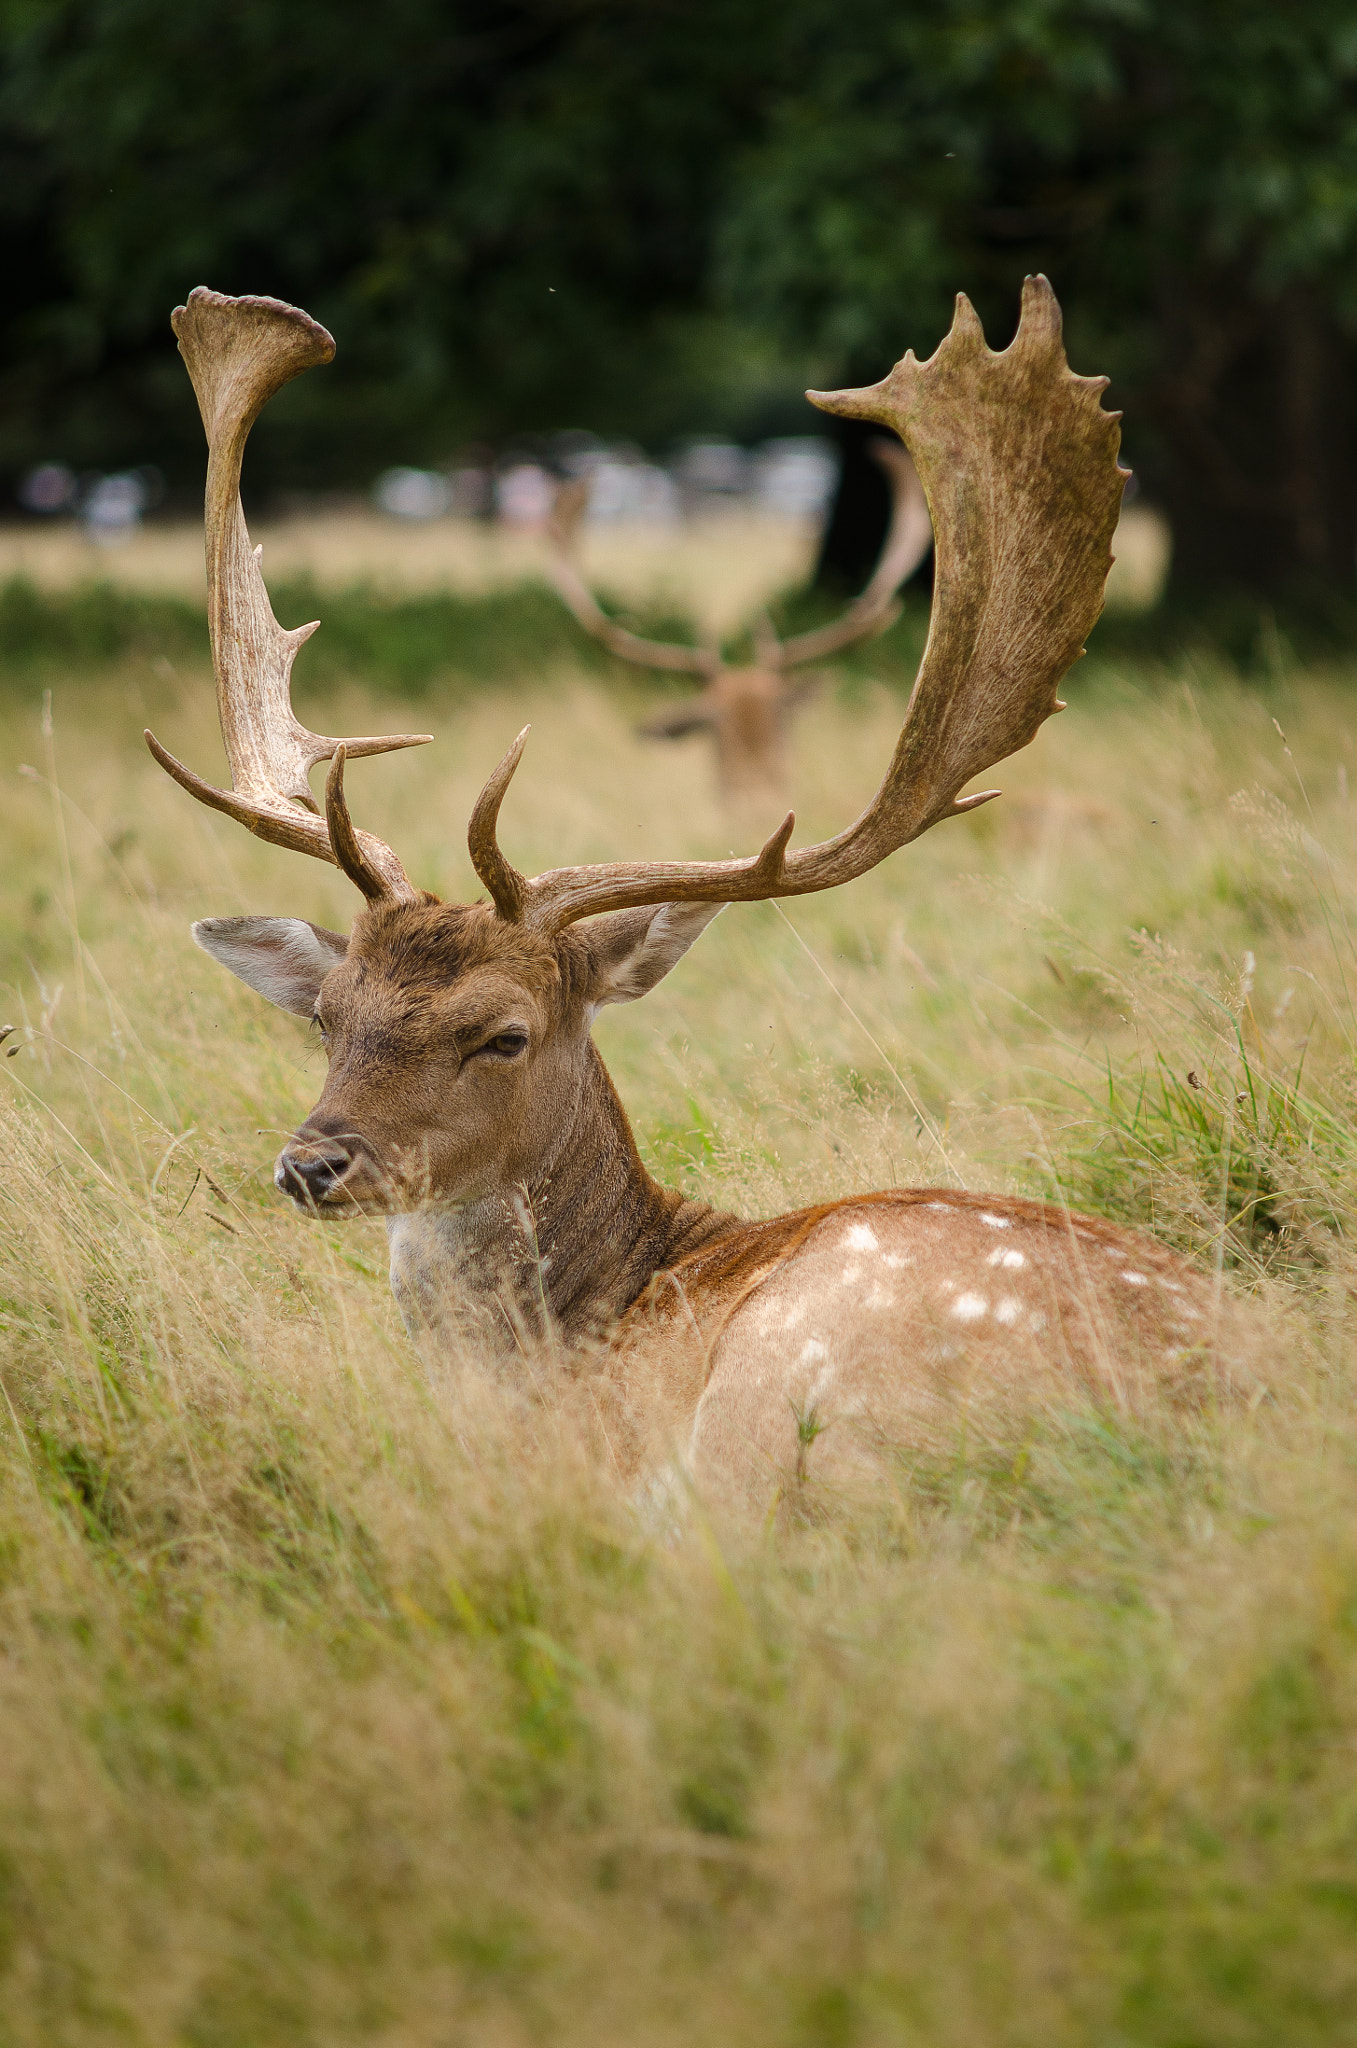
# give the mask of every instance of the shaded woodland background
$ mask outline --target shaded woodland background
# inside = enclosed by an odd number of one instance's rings
[[[1142,488],[1173,520],[1177,596],[1231,585],[1320,607],[1350,595],[1357,533],[1352,386],[1357,319],[1357,17],[1339,0],[1193,0],[862,0],[850,11],[824,0],[342,0],[8,0],[0,10],[0,246],[8,288],[0,328],[0,490],[45,458],[104,469],[153,460],[186,493],[201,472],[200,428],[165,326],[168,309],[198,281],[302,302],[340,337],[336,371],[289,390],[257,431],[250,455],[255,489],[363,485],[387,462],[443,463],[468,441],[575,424],[657,445],[685,431],[805,432],[804,385],[877,378],[907,345],[929,351],[947,326],[954,291],[971,293],[997,345],[1011,332],[1022,274],[1045,269],[1065,305],[1074,366],[1111,372]]]

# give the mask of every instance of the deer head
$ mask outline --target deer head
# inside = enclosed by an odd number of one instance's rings
[[[277,1186],[304,1207],[338,1215],[440,1208],[489,1241],[512,1213],[553,1216],[556,1303],[582,1296],[626,1305],[671,1243],[682,1201],[647,1179],[589,1031],[600,1007],[641,997],[668,971],[723,905],[819,892],[850,883],[943,819],[964,815],[999,792],[962,793],[972,777],[1029,743],[1059,703],[1055,688],[1099,614],[1125,474],[1117,465],[1118,419],[1098,403],[1107,380],[1075,377],[1064,360],[1056,299],[1042,278],[1026,281],[1020,326],[1008,350],[991,353],[970,304],[960,297],[951,333],[926,363],[907,355],[878,386],[809,396],[825,410],[876,421],[906,442],[931,510],[938,562],[929,638],[898,742],[882,784],[859,819],[824,843],[793,849],[790,814],[754,857],[712,862],[618,862],[522,875],[500,849],[498,818],[528,736],[525,728],[487,782],[470,819],[469,854],[490,900],[452,906],[412,887],[392,850],[353,826],[343,796],[344,756],[412,745],[423,735],[341,742],[305,732],[291,715],[287,679],[294,650],[311,628],[285,634],[274,621],[236,496],[244,438],[267,397],[301,369],[329,359],[334,344],[306,315],[267,299],[230,300],[199,289],[173,319],[208,430],[208,598],[221,716],[234,790],[213,789],[146,736],[157,759],[191,793],[277,843],[339,863],[367,900],[348,938],[292,918],[217,918],[194,926],[197,943],[269,1000],[319,1026],[330,1064],[322,1100],[277,1161]],[[798,658],[818,658],[848,638],[849,620],[788,644]],[[306,769],[330,758],[324,818],[309,795]],[[879,619],[894,569],[883,564],[872,603]],[[600,1239],[614,1249],[612,1278],[600,1278]],[[597,1216],[592,1250],[578,1219]]]
[[[835,622],[781,641],[765,616],[755,622],[753,664],[727,664],[716,646],[691,647],[652,640],[626,630],[604,612],[579,572],[576,543],[590,493],[587,479],[566,484],[558,491],[548,530],[555,587],[583,629],[617,656],[636,665],[701,678],[701,688],[677,706],[649,718],[639,729],[646,737],[676,739],[704,729],[714,736],[720,794],[735,806],[785,798],[788,781],[787,749],[789,716],[815,689],[820,678],[795,673],[886,630],[899,616],[898,589],[917,569],[933,544],[928,502],[909,454],[898,440],[879,438],[869,445],[891,483],[892,517],[880,559],[866,588]]]

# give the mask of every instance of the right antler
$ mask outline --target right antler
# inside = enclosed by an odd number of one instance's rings
[[[292,714],[290,687],[292,661],[317,624],[285,631],[276,622],[261,574],[258,549],[251,550],[238,490],[243,454],[250,430],[269,398],[303,370],[332,360],[336,346],[326,330],[302,311],[265,296],[232,299],[199,286],[171,318],[196,393],[209,447],[205,508],[208,608],[221,728],[232,779],[231,792],[215,788],[178,761],[147,731],[146,742],[159,764],[196,798],[238,820],[262,839],[333,862],[344,870],[369,899],[418,900],[397,856],[385,843],[353,826],[342,791],[345,757],[381,753],[427,742],[430,734],[336,739],[309,732]],[[326,819],[317,815],[307,771],[326,758],[333,762],[326,784]]]
[[[590,485],[586,478],[560,485],[546,526],[552,546],[550,572],[558,592],[582,628],[620,658],[641,666],[710,677],[722,666],[716,650],[651,640],[629,632],[607,616],[594,598],[579,571],[573,554],[579,526],[588,500]]]
[[[940,820],[968,811],[999,792],[960,793],[972,777],[1031,742],[1045,718],[1061,707],[1054,690],[1100,614],[1126,472],[1117,465],[1120,414],[1103,412],[1099,400],[1108,380],[1075,376],[1063,356],[1059,307],[1046,279],[1026,280],[1019,330],[1007,351],[991,353],[973,307],[960,295],[951,333],[922,365],[910,351],[882,383],[864,390],[809,394],[824,410],[890,425],[910,447],[932,509],[938,556],[929,639],[886,779],[860,818],[831,841],[789,853],[791,815],[754,859],[732,861],[618,863],[549,872],[529,881],[506,861],[496,839],[497,814],[528,735],[523,732],[489,781],[473,813],[469,837],[472,861],[502,917],[554,932],[587,915],[669,901],[751,901],[817,892],[855,879]]]

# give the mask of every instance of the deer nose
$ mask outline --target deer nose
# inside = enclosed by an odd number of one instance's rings
[[[303,1207],[316,1207],[339,1185],[352,1165],[352,1155],[337,1145],[295,1139],[280,1154],[275,1167],[274,1181],[278,1190]]]

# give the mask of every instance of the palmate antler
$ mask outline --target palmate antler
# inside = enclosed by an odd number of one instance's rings
[[[292,661],[317,624],[284,630],[275,619],[260,570],[260,549],[252,550],[238,493],[243,455],[249,432],[269,398],[303,370],[332,360],[336,346],[327,331],[302,311],[270,298],[228,298],[200,286],[171,317],[198,401],[209,447],[205,511],[208,612],[222,734],[232,778],[230,793],[208,784],[166,751],[148,730],[145,741],[158,762],[197,799],[233,817],[265,840],[331,861],[342,868],[369,899],[416,900],[419,896],[390,847],[354,827],[344,799],[345,757],[377,754],[427,742],[430,734],[337,739],[309,732],[293,715],[290,693]],[[329,759],[325,819],[318,814],[307,776],[312,766]]]
[[[969,779],[1031,742],[1045,718],[1062,707],[1054,691],[1099,615],[1126,473],[1117,464],[1120,415],[1100,408],[1106,378],[1078,378],[1068,368],[1061,341],[1060,310],[1048,282],[1041,276],[1025,281],[1019,330],[1007,351],[992,353],[970,302],[959,296],[952,331],[926,363],[908,353],[881,384],[861,390],[808,394],[821,409],[893,427],[910,451],[929,500],[936,548],[935,587],[928,642],[890,769],[862,817],[831,841],[790,852],[791,814],[755,858],[735,861],[619,863],[554,870],[528,881],[504,858],[495,836],[499,810],[528,736],[522,732],[478,799],[468,835],[472,860],[501,917],[551,932],[599,912],[671,901],[751,901],[817,892],[855,879],[940,820],[971,810],[999,792],[960,795]]]
[[[887,629],[899,615],[898,589],[919,566],[933,542],[927,500],[910,457],[896,440],[874,440],[870,451],[887,475],[891,493],[892,517],[880,558],[867,586],[838,620],[782,642],[765,617],[755,626],[756,654],[760,666],[771,671],[785,671],[822,659]],[[692,647],[649,639],[622,628],[603,611],[582,577],[574,554],[578,530],[590,496],[587,479],[561,485],[546,528],[551,547],[549,567],[556,589],[582,628],[620,658],[639,666],[712,678],[724,665],[715,647]],[[687,730],[681,709],[648,728],[656,732]]]

